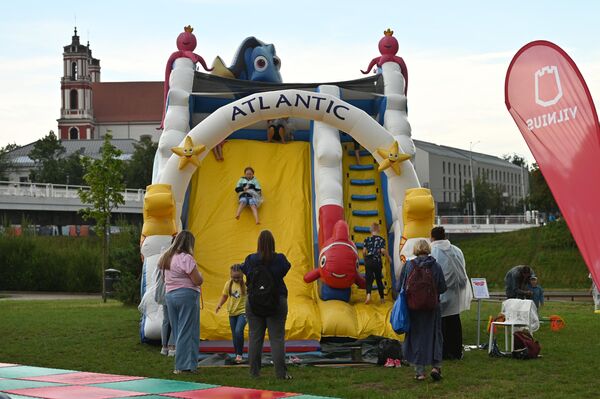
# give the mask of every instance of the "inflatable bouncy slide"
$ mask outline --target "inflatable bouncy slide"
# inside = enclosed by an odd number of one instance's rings
[[[189,229],[196,236],[195,258],[205,281],[202,287],[201,336],[202,340],[230,340],[231,335],[227,313],[214,311],[233,264],[242,262],[248,254],[255,252],[258,235],[263,228],[271,230],[275,238],[277,251],[285,254],[293,265],[285,280],[289,292],[286,340],[319,340],[323,337],[365,338],[370,335],[398,338],[389,325],[389,317],[393,301],[393,286],[415,238],[428,236],[433,223],[434,203],[428,189],[420,188],[411,159],[415,153],[407,111],[407,67],[398,55],[398,43],[391,30],[387,29],[379,43],[380,56],[371,61],[365,75],[376,67],[376,73],[366,78],[334,83],[284,83],[280,73],[281,63],[274,46],[252,37],[245,39],[229,67],[218,56],[209,69],[202,57],[195,53],[196,39],[189,25],[176,41],[178,49],[167,61],[165,85],[165,111],[159,145],[154,164],[152,185],[148,186],[145,198],[141,250],[144,260],[142,293],[152,291],[154,284],[152,278],[160,254],[169,246],[172,236],[182,229]],[[384,263],[385,303],[365,303],[362,245],[372,223],[379,223],[393,261],[391,265]],[[243,212],[239,220],[234,217],[238,202],[235,185],[247,166],[252,166],[261,185],[264,201],[260,208],[260,224],[256,224],[250,212]],[[141,340],[159,340],[163,313],[160,306],[150,300],[145,303],[141,326]],[[276,123],[283,143],[269,141]],[[217,146],[222,147],[223,159],[219,160],[210,153]],[[360,162],[356,163],[353,140],[360,144]],[[197,62],[210,74],[197,71]]]

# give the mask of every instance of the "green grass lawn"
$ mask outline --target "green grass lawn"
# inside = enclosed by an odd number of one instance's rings
[[[172,375],[173,359],[159,355],[159,347],[139,343],[138,331],[139,314],[136,308],[123,306],[118,302],[110,301],[106,304],[93,300],[47,301],[5,301],[0,301],[0,362],[86,371],[194,381],[213,384],[286,391],[345,398],[378,398],[427,397],[496,398],[512,397],[585,398],[596,397],[599,381],[597,365],[600,354],[600,315],[594,315],[592,303],[548,302],[541,315],[559,314],[566,320],[566,328],[559,332],[552,332],[546,323],[534,336],[541,342],[543,358],[529,361],[489,358],[486,351],[466,351],[464,360],[443,363],[444,380],[440,383],[412,381],[413,372],[411,368],[387,369],[379,367],[351,368],[326,368],[306,366],[292,366],[290,372],[295,378],[291,381],[274,380],[272,368],[267,368],[260,379],[249,379],[247,368],[202,368],[197,375]],[[464,343],[476,343],[476,305],[470,312],[463,314]],[[482,305],[482,318],[500,312],[500,302],[487,302]],[[482,332],[482,341],[487,341],[487,334]],[[488,321],[482,321],[483,329]]]

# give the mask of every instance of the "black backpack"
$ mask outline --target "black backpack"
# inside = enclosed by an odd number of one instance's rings
[[[385,364],[386,360],[390,358],[394,360],[402,360],[402,347],[401,343],[397,340],[393,339],[382,339],[379,343],[377,347],[377,364],[381,365]]]
[[[279,296],[274,277],[267,266],[263,264],[254,264],[248,276],[248,280],[247,284],[248,290],[248,299],[252,313],[260,317],[266,317],[275,315],[279,306]]]

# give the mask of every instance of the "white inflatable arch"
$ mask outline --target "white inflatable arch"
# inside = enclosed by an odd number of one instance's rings
[[[321,122],[349,134],[375,157],[379,164],[384,160],[377,152],[377,148],[390,148],[396,140],[388,131],[365,112],[323,91],[318,93],[299,90],[281,90],[250,95],[218,109],[191,130],[186,137],[190,137],[194,145],[206,145],[206,150],[198,156],[201,161],[212,148],[225,139],[233,132],[263,120],[290,117],[307,119]],[[179,157],[173,153],[159,172],[157,183],[170,184],[176,205],[176,219],[179,224],[186,190],[196,167],[190,163],[182,169],[178,169]],[[419,187],[418,179],[411,161],[404,161],[401,165],[402,174],[397,176],[391,168],[386,170],[390,207],[394,208],[394,224],[401,226],[401,210],[405,189]],[[316,157],[320,163],[331,164],[339,149],[316,148]],[[318,185],[326,187],[319,189],[319,204],[315,204],[317,209],[322,205],[338,201],[338,198],[328,198],[326,188],[327,184],[336,185],[341,182],[333,181],[329,182],[323,181]],[[414,148],[405,151],[400,143],[400,152],[414,154]],[[178,146],[184,146],[184,139]],[[326,89],[334,86],[321,86]]]

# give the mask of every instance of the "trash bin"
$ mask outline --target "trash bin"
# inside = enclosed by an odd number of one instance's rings
[[[121,272],[119,270],[113,269],[106,269],[104,274],[105,284],[105,292],[106,296],[111,296],[114,292],[114,287],[115,283],[119,281]]]

